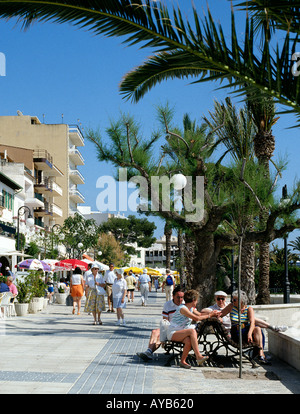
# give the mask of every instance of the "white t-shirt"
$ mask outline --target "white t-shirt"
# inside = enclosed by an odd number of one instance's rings
[[[81,276],[82,278],[81,274],[73,274],[72,277],[72,285],[80,285],[82,283],[81,280]]]
[[[222,317],[223,324],[227,331],[231,329],[231,325],[230,314],[228,314]],[[219,307],[218,304],[213,304],[215,305],[209,306],[209,309],[220,311],[222,311],[224,308]],[[229,304],[225,302],[225,307]]]
[[[104,280],[106,283],[113,284],[115,279],[116,279],[116,275],[114,271],[106,270],[104,277]]]

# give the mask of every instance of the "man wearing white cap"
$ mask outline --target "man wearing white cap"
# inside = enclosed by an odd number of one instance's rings
[[[143,269],[143,273],[139,276],[139,286],[141,295],[142,305],[142,306],[146,306],[148,299],[148,295],[150,287],[151,280],[148,274],[147,273],[147,269]]]
[[[223,291],[218,291],[214,293],[214,298],[216,302],[215,304],[207,308],[205,308],[200,312],[203,313],[207,313],[212,311],[210,310],[216,310],[220,311],[225,308],[228,304],[230,302],[226,302],[227,295],[228,294]],[[230,332],[231,325],[230,314],[226,315],[222,318],[222,322],[226,330],[226,331]]]

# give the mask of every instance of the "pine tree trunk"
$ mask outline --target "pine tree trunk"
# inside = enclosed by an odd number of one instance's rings
[[[171,226],[167,221],[164,228],[164,233],[166,240],[166,269],[170,269],[171,267],[171,244],[172,228]]]
[[[258,295],[256,301],[257,304],[270,304],[269,279],[269,270],[270,266],[269,251],[269,243],[261,243],[259,249],[260,253],[259,258],[259,280]]]
[[[255,298],[256,294],[255,289],[255,243],[249,242],[243,240],[241,254],[241,289],[247,294],[248,300],[248,304],[251,305],[255,304]]]
[[[208,306],[210,306],[213,302],[213,296],[216,289],[216,280],[217,258],[220,251],[215,248],[214,235],[206,233],[205,237],[197,238],[195,241],[195,256],[193,266],[194,264],[194,274],[191,286],[191,288],[199,291],[198,310]]]

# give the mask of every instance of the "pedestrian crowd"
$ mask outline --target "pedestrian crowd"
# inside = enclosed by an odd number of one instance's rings
[[[126,304],[134,301],[134,293],[137,288],[140,292],[141,296],[141,306],[147,307],[149,292],[151,290],[152,282],[147,269],[143,269],[142,274],[136,277],[131,270],[127,273],[121,269],[115,268],[113,263],[109,263],[109,269],[102,273],[97,262],[88,264],[88,270],[82,274],[80,267],[76,267],[70,279],[70,296],[72,297],[73,305],[72,313],[75,314],[77,309],[78,316],[81,311],[81,301],[84,295],[86,296],[84,311],[93,316],[93,325],[102,325],[101,312],[116,313],[117,320],[116,324],[126,326],[125,315]],[[171,284],[168,280],[171,271],[167,269],[166,280],[161,287],[165,290],[167,300],[172,296],[172,292],[175,286],[175,278],[171,276]],[[107,296],[107,309],[106,307],[105,298]],[[160,286],[156,285],[156,290]]]

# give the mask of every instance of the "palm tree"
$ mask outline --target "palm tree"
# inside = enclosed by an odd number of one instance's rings
[[[296,239],[288,244],[291,248],[292,246],[294,251],[295,250],[299,252],[300,254],[300,237],[296,237]]]
[[[217,162],[220,163],[228,153],[237,163],[244,159],[249,160],[254,160],[254,140],[257,130],[256,126],[253,120],[252,114],[248,106],[237,111],[230,98],[226,98],[225,103],[215,102],[214,112],[209,112],[210,118],[204,117],[206,122],[215,133],[217,137],[216,143],[212,146],[212,152],[221,144],[225,145],[226,150]],[[250,304],[254,304],[256,295],[255,288],[255,243],[243,239],[241,250],[241,288],[246,292]],[[252,214],[245,218],[245,226],[253,230],[253,216]]]
[[[142,43],[142,47],[154,48],[156,54],[143,64],[125,76],[121,86],[121,91],[126,97],[138,100],[150,89],[163,80],[170,78],[178,78],[195,77],[197,82],[212,81],[227,82],[226,86],[245,96],[251,87],[254,96],[256,91],[260,91],[289,108],[289,112],[295,113],[300,120],[300,95],[299,78],[292,75],[290,68],[290,54],[294,52],[297,44],[297,39],[290,34],[299,33],[300,10],[284,0],[276,1],[276,8],[272,8],[267,4],[271,21],[286,32],[285,41],[281,44],[276,44],[272,55],[269,35],[263,38],[262,47],[257,50],[255,46],[254,19],[246,17],[244,39],[238,39],[233,10],[232,14],[230,43],[227,42],[221,25],[216,25],[209,9],[208,16],[201,21],[195,8],[192,22],[184,20],[181,9],[173,7],[171,19],[168,9],[163,3],[149,0],[117,0],[111,1],[95,0],[91,3],[84,1],[65,0],[61,2],[42,0],[0,0],[0,17],[7,18],[18,17],[26,28],[34,21],[53,21],[57,23],[71,23],[99,35],[126,37],[124,42],[131,44]],[[265,2],[257,1],[260,8]],[[245,89],[245,82],[249,85]]]

